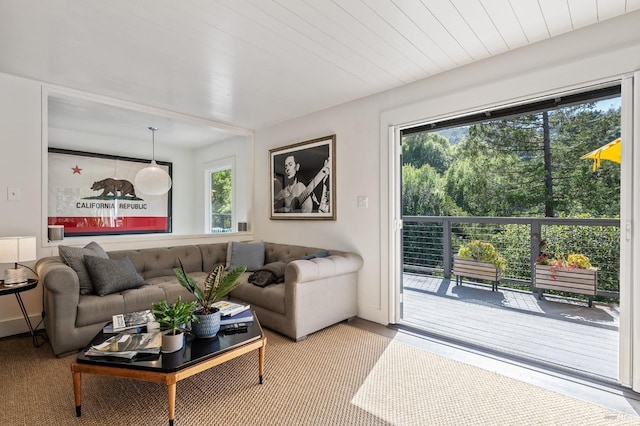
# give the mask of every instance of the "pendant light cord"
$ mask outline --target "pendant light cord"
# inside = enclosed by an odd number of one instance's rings
[[[155,161],[155,131],[157,131],[159,129],[151,126],[147,128],[152,131],[152,161]]]

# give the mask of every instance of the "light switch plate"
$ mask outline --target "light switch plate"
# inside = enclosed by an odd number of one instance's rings
[[[366,196],[358,196],[357,199],[357,204],[358,208],[368,208],[368,197]]]

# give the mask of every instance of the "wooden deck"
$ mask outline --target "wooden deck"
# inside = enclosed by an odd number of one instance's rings
[[[501,287],[495,292],[491,292],[491,286],[464,281],[462,285],[455,285],[455,280],[405,273],[402,280],[404,285],[402,324],[518,359],[523,359],[614,382],[618,373],[618,305],[594,302],[591,308],[583,301],[545,295],[541,301],[531,292],[509,290]]]

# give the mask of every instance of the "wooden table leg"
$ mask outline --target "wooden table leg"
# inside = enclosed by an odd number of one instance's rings
[[[176,387],[176,382],[174,381],[167,384],[168,388],[168,410],[169,422],[169,426],[174,426],[175,410]]]
[[[259,348],[259,383],[262,384],[263,382],[264,365],[265,351],[265,345],[264,345]]]
[[[73,364],[72,366],[72,372],[73,380],[74,394],[76,410],[76,416],[79,417],[81,416],[81,373],[77,372],[73,370]]]

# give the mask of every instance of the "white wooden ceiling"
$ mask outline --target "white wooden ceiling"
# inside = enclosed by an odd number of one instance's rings
[[[250,129],[256,129],[409,83],[479,60],[639,9],[640,0],[192,0],[186,1],[164,0],[0,0],[0,72],[22,76],[53,84]],[[79,115],[86,125],[110,127],[118,126],[114,112],[102,115],[99,107]],[[67,106],[52,116],[52,125],[73,126],[73,117],[66,112],[80,108]],[[190,140],[182,139],[184,145],[195,146],[223,137],[205,132]],[[150,124],[139,123],[144,130]]]

